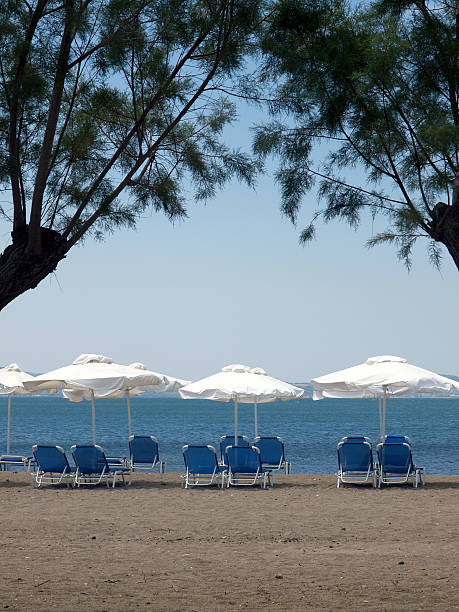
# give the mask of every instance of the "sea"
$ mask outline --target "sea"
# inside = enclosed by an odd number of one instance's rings
[[[336,443],[345,435],[365,435],[371,437],[374,448],[379,440],[378,404],[376,400],[343,400],[333,399],[318,401],[305,398],[286,402],[278,401],[258,406],[258,435],[278,435],[284,439],[287,459],[292,462],[292,473],[334,473],[337,469]],[[184,444],[211,444],[219,451],[219,437],[224,434],[234,434],[234,409],[232,404],[202,400],[187,400],[158,394],[153,397],[131,397],[132,434],[157,436],[159,444],[160,458],[166,462],[166,471],[183,471],[184,465],[181,449]],[[459,399],[447,398],[395,398],[387,401],[386,434],[406,435],[411,438],[415,463],[426,468],[428,474],[459,475]],[[68,452],[72,444],[92,444],[91,402],[72,403],[59,396],[13,396],[11,402],[10,452],[30,456],[32,444],[60,445]],[[126,399],[96,399],[96,425],[97,443],[101,445],[108,456],[128,456],[128,428]],[[238,432],[254,440],[254,413],[252,405],[241,404],[238,411]],[[0,400],[0,453],[6,453],[7,411],[7,399],[4,395]]]

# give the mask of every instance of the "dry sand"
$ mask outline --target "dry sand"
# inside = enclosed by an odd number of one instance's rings
[[[51,487],[33,490],[28,474],[0,472],[1,564],[0,609],[28,611],[55,610],[391,610],[459,610],[458,550],[459,476],[429,476],[426,488],[392,487],[380,490],[357,486],[337,489],[333,475],[305,475],[277,476],[274,489],[181,489],[178,474],[136,475],[132,487],[71,489]]]

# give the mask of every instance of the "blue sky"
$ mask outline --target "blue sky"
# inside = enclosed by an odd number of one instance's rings
[[[107,355],[122,363],[141,361],[149,368],[192,380],[213,373],[230,362],[261,366],[273,375],[290,381],[300,381],[361,362],[371,355],[390,354],[403,356],[413,363],[441,373],[458,374],[459,329],[455,323],[459,298],[459,275],[446,254],[441,274],[429,264],[424,243],[415,251],[413,270],[408,274],[389,246],[368,250],[363,246],[368,236],[385,226],[367,219],[356,233],[339,221],[319,229],[317,240],[305,248],[298,244],[299,232],[309,221],[316,204],[313,194],[304,205],[297,229],[280,214],[278,191],[269,175],[260,179],[256,191],[232,182],[208,205],[188,203],[189,219],[173,225],[159,213],[144,218],[136,231],[120,231],[99,244],[89,240],[73,250],[58,268],[56,274],[16,300],[0,313],[0,365],[15,361],[25,370],[41,372],[70,363],[79,353],[94,352]],[[248,128],[256,113],[249,111],[229,134],[230,141],[249,149]],[[8,227],[0,225],[0,245],[2,250],[8,239]]]

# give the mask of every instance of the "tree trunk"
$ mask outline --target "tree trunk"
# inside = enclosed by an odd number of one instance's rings
[[[446,247],[454,262],[459,271],[459,201],[453,205],[449,205],[440,201],[434,208],[432,212],[432,220],[430,224],[432,238],[437,241],[443,243]]]
[[[58,263],[65,257],[67,250],[67,242],[61,238],[59,233],[45,228],[41,228],[42,249],[40,254],[36,256],[27,253],[28,231],[28,225],[19,232],[12,232],[13,241],[0,256],[0,311],[17,297],[26,291],[36,287],[42,280],[56,269]]]

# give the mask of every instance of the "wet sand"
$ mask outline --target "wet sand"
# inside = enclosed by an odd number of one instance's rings
[[[65,610],[127,611],[140,610],[459,610],[459,476],[427,476],[427,487],[395,486],[380,490],[354,486],[338,489],[333,475],[302,475],[276,476],[275,488],[182,489],[179,474],[135,475],[132,487],[68,489],[64,487],[32,488],[29,474],[0,472],[1,559],[0,609],[24,611]]]

